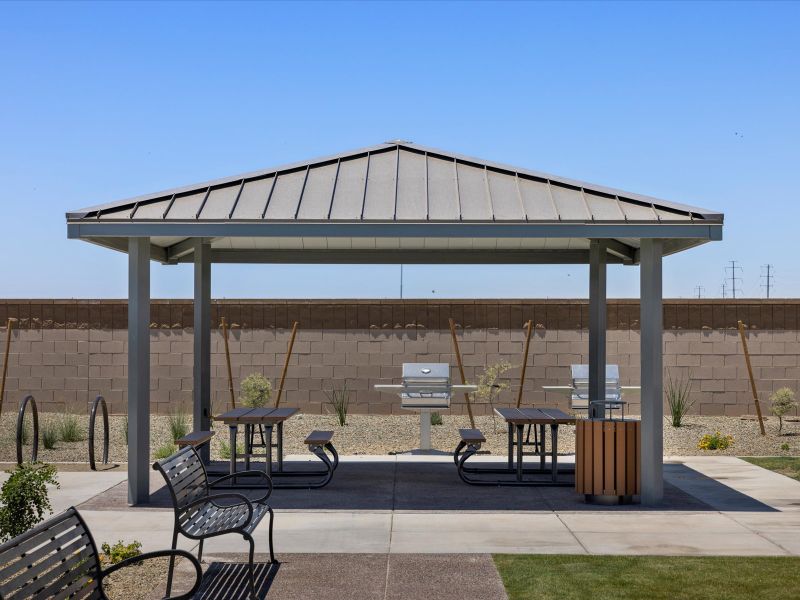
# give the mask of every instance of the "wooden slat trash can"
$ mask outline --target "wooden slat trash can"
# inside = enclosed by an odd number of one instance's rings
[[[576,423],[576,470],[575,479],[577,492],[585,495],[587,501],[601,503],[629,503],[633,501],[633,497],[640,494],[640,479],[641,433],[640,420],[578,419]]]

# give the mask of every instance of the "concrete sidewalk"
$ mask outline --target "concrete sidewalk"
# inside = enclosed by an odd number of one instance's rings
[[[331,485],[320,490],[276,490],[271,501],[276,510],[275,542],[278,555],[331,553],[374,554],[567,553],[573,554],[800,555],[800,483],[732,457],[676,457],[665,460],[665,505],[649,509],[641,506],[605,507],[588,505],[569,488],[475,488],[459,482],[449,456],[345,457]],[[60,472],[61,488],[51,494],[56,511],[77,504],[99,542],[139,539],[147,550],[169,547],[174,517],[170,505],[156,494],[150,508],[132,508],[125,506],[125,470],[93,473]],[[206,553],[237,553],[247,549],[239,536],[224,536],[206,541]],[[257,550],[266,550],[266,522],[256,532]],[[180,537],[180,546],[190,550],[196,543]],[[157,474],[153,473],[153,490],[163,487]]]

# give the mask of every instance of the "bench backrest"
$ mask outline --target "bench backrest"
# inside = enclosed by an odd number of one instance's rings
[[[197,499],[208,495],[208,480],[205,467],[200,456],[192,446],[187,446],[170,456],[155,463],[152,467],[162,473],[172,496],[174,507],[179,512],[188,504]]]
[[[100,586],[100,567],[97,550],[93,539],[85,523],[75,508],[70,508],[64,512],[41,523],[32,529],[0,546],[0,599],[51,598],[101,599],[105,597]]]

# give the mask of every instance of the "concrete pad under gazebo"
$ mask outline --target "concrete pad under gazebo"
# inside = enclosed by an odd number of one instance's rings
[[[68,235],[129,254],[128,397],[129,430],[128,497],[132,505],[149,501],[149,352],[150,260],[168,264],[194,263],[194,430],[208,430],[211,422],[210,331],[210,280],[212,263],[428,264],[590,264],[590,313],[589,336],[590,400],[604,398],[606,351],[606,265],[612,263],[641,266],[641,497],[644,504],[656,504],[663,498],[662,311],[662,257],[722,238],[723,214],[424,147],[399,140],[333,156],[198,184],[70,212],[66,214]]]

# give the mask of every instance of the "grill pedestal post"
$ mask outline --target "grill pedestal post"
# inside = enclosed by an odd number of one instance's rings
[[[420,450],[431,450],[431,409],[420,409]]]

